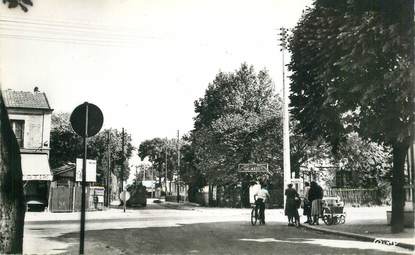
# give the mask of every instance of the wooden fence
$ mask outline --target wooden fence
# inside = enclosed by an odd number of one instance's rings
[[[334,188],[325,190],[324,195],[325,197],[334,196],[339,196],[343,202],[347,205],[366,205],[370,204],[372,205],[376,205],[384,203],[385,199],[382,195],[379,189],[356,189]]]
[[[59,186],[57,187],[51,187],[50,191],[49,206],[49,210],[52,212],[65,212],[80,211],[81,207],[81,187],[71,187]],[[89,187],[86,187],[86,210],[90,209],[92,201],[90,201],[90,194],[89,196],[90,191]]]

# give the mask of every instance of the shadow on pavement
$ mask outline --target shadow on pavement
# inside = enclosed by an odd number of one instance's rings
[[[190,254],[194,253],[201,254],[412,254],[408,251],[397,247],[389,247],[378,244],[358,241],[348,238],[341,238],[300,228],[290,227],[280,224],[273,223],[263,226],[252,226],[247,222],[213,222],[215,223],[186,224],[173,227],[152,227],[136,229],[113,229],[90,231],[86,233],[85,249],[87,254]],[[78,233],[70,233],[56,238],[60,241],[73,244],[78,242]],[[67,252],[76,254],[78,250],[77,245],[71,245]]]

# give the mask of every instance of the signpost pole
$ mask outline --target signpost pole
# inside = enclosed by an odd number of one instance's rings
[[[70,117],[70,121],[73,129],[77,134],[83,138],[84,152],[83,162],[82,166],[81,197],[81,213],[80,240],[79,253],[84,255],[85,219],[85,193],[86,186],[87,146],[87,137],[96,135],[102,127],[103,121],[103,115],[100,109],[96,105],[86,102],[80,105],[75,108]]]
[[[84,255],[84,248],[85,226],[85,197],[86,175],[86,171],[87,149],[87,142],[88,132],[87,134],[88,126],[88,104],[89,103],[85,102],[85,108],[86,106],[85,115],[85,133],[83,136],[84,154],[82,171],[81,194],[81,219],[80,240],[80,249],[79,253]]]

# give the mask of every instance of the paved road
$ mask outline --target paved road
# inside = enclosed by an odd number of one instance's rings
[[[86,237],[85,250],[87,254],[166,254],[312,254],[410,254],[410,252],[401,248],[357,241],[286,226],[281,210],[267,210],[267,226],[251,226],[249,222],[249,209],[241,209],[196,208],[192,210],[156,209],[129,210],[125,213],[120,210],[113,210],[105,212],[92,212],[87,214]],[[67,253],[76,254],[78,250],[78,240],[79,223],[77,214],[52,214],[42,213],[37,215],[33,213],[29,215],[25,227],[24,253],[37,254]]]

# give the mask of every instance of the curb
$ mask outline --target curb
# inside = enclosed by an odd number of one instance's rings
[[[342,236],[349,237],[362,241],[371,242],[388,245],[392,245],[407,249],[414,251],[415,247],[415,245],[413,244],[404,243],[391,241],[386,239],[373,237],[359,234],[352,233],[333,230],[302,224],[301,227],[312,230],[320,232],[332,234]]]

